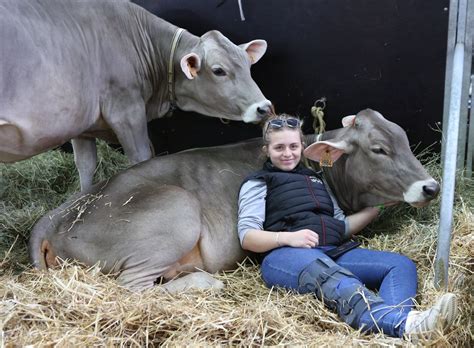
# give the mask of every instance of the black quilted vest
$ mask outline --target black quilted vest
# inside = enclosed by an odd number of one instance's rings
[[[345,229],[345,222],[334,218],[334,210],[332,201],[319,175],[313,171],[299,164],[294,170],[288,172],[282,171],[272,165],[268,160],[264,165],[263,169],[247,177],[245,181],[253,179],[264,179],[267,185],[266,208],[266,216],[264,224],[264,230],[271,231],[283,231],[292,232],[307,228],[319,234],[319,245],[339,245],[344,241]]]

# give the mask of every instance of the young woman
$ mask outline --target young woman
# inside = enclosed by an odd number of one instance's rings
[[[425,334],[438,329],[447,329],[454,320],[457,310],[455,294],[445,293],[432,308],[421,312],[413,310],[417,286],[416,266],[411,260],[400,254],[356,248],[349,250],[333,260],[325,252],[336,247],[361,230],[379,214],[379,207],[368,207],[346,218],[331,193],[325,186],[321,176],[300,164],[304,147],[300,121],[292,116],[283,114],[270,117],[263,126],[264,151],[268,158],[261,170],[247,177],[244,181],[240,190],[238,230],[242,248],[261,254],[261,270],[263,279],[269,287],[278,286],[304,293],[312,292],[328,306],[336,311],[343,320],[356,329],[371,332],[381,332],[394,337],[416,334]],[[378,295],[369,289],[378,289]]]

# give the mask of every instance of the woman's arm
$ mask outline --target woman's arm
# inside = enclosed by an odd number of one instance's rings
[[[264,252],[283,246],[287,246],[305,248],[312,248],[318,245],[319,240],[317,233],[309,229],[305,229],[293,232],[278,232],[266,231],[254,229],[248,230],[242,243],[243,249],[255,252]]]
[[[360,211],[351,215],[347,216],[348,229],[349,237],[359,232],[371,222],[378,216],[380,212],[380,208],[376,207],[366,207]]]
[[[346,228],[345,234],[346,238],[351,238],[355,234],[359,232],[364,228],[378,216],[381,212],[382,208],[377,206],[373,207],[367,207],[360,211],[354,214],[345,217],[343,210],[339,206],[336,198],[335,197],[326,181],[325,182],[326,189],[333,203],[334,209],[334,218],[345,222]],[[382,207],[392,206],[397,204],[400,202],[391,202],[383,204],[382,203]]]

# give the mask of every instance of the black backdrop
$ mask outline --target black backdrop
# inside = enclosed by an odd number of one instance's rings
[[[166,20],[187,30],[196,35],[201,35],[211,29],[219,30],[236,44],[242,43],[258,38],[267,40],[269,46],[266,54],[252,69],[252,74],[265,96],[275,104],[276,111],[296,114],[306,120],[305,132],[310,132],[310,109],[315,100],[323,96],[327,97],[326,117],[327,129],[339,128],[341,117],[355,113],[367,107],[377,110],[406,129],[411,143],[423,148],[437,142],[435,148],[439,149],[440,133],[432,129],[442,120],[449,0],[251,0],[241,0],[245,21],[241,21],[238,0],[134,0],[140,5]],[[188,148],[223,144],[261,135],[257,125],[234,122],[225,125],[218,119],[178,110],[173,117],[155,120],[149,123],[149,132],[157,154],[171,153]]]

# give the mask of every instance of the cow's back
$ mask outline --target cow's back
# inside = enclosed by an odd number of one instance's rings
[[[112,82],[122,79],[124,86],[135,78],[128,73],[133,60],[129,57],[134,55],[133,34],[138,22],[133,18],[133,14],[144,10],[126,1],[85,1],[50,0],[46,1],[4,1],[0,3],[0,45],[2,49],[2,58],[0,62],[0,103],[3,107],[0,111],[0,125],[13,125],[3,131],[14,141],[12,129],[19,134],[23,153],[28,157],[64,142],[94,127],[103,128],[100,119],[101,96],[106,95],[108,86]]]
[[[91,89],[96,93],[98,88],[97,79],[103,74],[103,70],[113,63],[113,58],[120,50],[126,54],[126,48],[130,42],[125,24],[129,10],[129,2],[119,1],[70,1],[51,0],[47,1],[8,1],[0,3],[0,41],[2,49],[1,75],[2,91],[2,106],[15,102],[28,100],[30,104],[36,107],[34,96],[24,94],[26,89],[44,95],[44,90],[53,89],[63,95],[69,91],[79,95]],[[106,65],[101,59],[105,52],[111,56]]]

